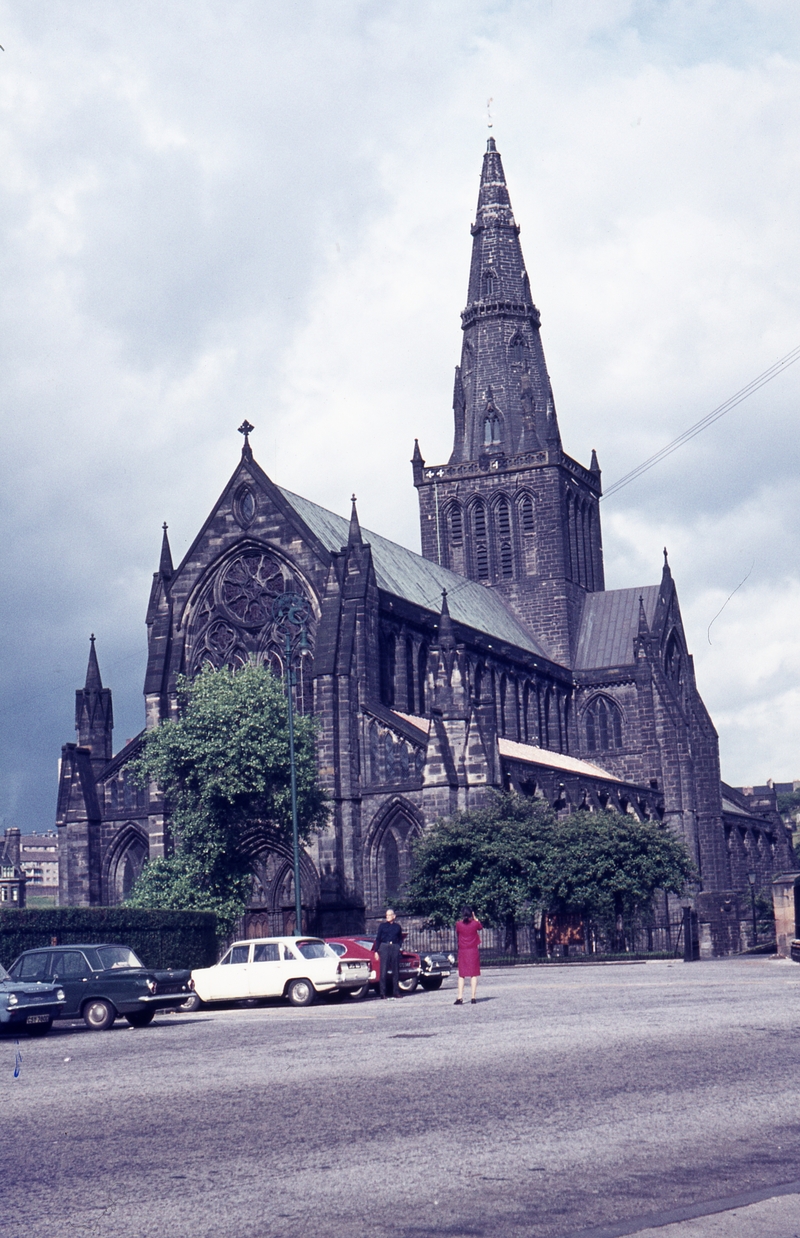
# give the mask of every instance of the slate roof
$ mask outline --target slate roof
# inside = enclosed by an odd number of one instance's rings
[[[514,617],[494,590],[466,579],[381,536],[362,527],[362,537],[371,547],[378,588],[437,614],[440,614],[442,589],[447,589],[449,610],[453,620],[543,658],[548,657],[531,635]],[[281,494],[328,550],[338,552],[348,543],[349,521],[281,487]]]
[[[661,586],[653,585],[644,587],[591,593],[586,596],[582,617],[574,669],[588,669],[627,665],[634,662],[633,643],[638,631],[639,597],[643,599],[647,623],[652,626]]]

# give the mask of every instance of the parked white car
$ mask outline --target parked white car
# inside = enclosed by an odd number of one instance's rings
[[[220,961],[214,967],[192,970],[191,979],[197,997],[204,1002],[227,1001],[266,997],[284,997],[295,1006],[310,1006],[317,994],[360,988],[369,981],[369,961],[341,959],[322,939],[310,937],[272,937],[234,943]]]

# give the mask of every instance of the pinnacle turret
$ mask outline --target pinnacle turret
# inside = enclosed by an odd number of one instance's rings
[[[475,223],[472,227],[473,243],[467,306],[462,314],[463,340],[461,363],[456,370],[453,405],[455,424],[454,448],[450,463],[473,462],[486,455],[508,455],[560,445],[552,393],[539,333],[539,312],[534,306],[500,154],[490,137],[484,157]]]
[[[348,547],[363,544],[356,503],[357,501],[354,493],[351,497],[351,514],[349,526],[348,543]]]
[[[167,580],[171,579],[173,572],[173,564],[168,536],[168,527],[165,521],[163,527],[162,543],[159,568],[159,573],[163,579]]]
[[[101,692],[103,688],[95,646],[95,636],[93,632],[90,636],[90,647],[84,691],[89,692]]]

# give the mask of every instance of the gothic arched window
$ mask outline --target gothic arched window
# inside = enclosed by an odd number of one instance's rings
[[[496,412],[492,411],[487,414],[484,424],[484,445],[488,446],[501,443],[501,425],[500,420]]]
[[[519,504],[520,520],[523,533],[530,533],[534,531],[534,511],[532,497],[526,494],[522,496]]]
[[[508,502],[502,498],[498,503],[496,509],[497,528],[500,535],[506,538],[510,533],[510,511]]]
[[[451,544],[455,546],[462,546],[463,538],[463,521],[461,508],[457,505],[453,505],[450,510],[450,536]]]
[[[526,346],[524,338],[521,333],[516,331],[509,343],[509,358],[512,364],[523,364],[525,359],[526,350]]]
[[[383,843],[382,852],[384,887],[385,895],[387,899],[394,897],[400,889],[400,860],[397,842],[393,833],[388,830]]]
[[[475,555],[476,572],[479,580],[488,579],[489,571],[488,548],[483,542],[476,546]]]
[[[496,274],[492,269],[488,269],[483,273],[482,280],[482,289],[484,297],[490,297],[494,295],[496,288]]]
[[[486,513],[484,505],[480,502],[475,504],[472,514],[473,531],[476,538],[481,539],[486,538]]]
[[[585,723],[587,747],[590,752],[618,749],[622,747],[622,724],[621,713],[615,704],[603,696],[595,698],[590,704],[585,714]]]

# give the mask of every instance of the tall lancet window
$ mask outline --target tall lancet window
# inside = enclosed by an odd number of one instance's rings
[[[492,269],[488,269],[483,273],[482,280],[482,290],[484,298],[494,296],[496,289],[496,274]]]
[[[501,443],[501,427],[500,420],[496,412],[492,410],[487,414],[484,424],[484,445],[489,446]]]

